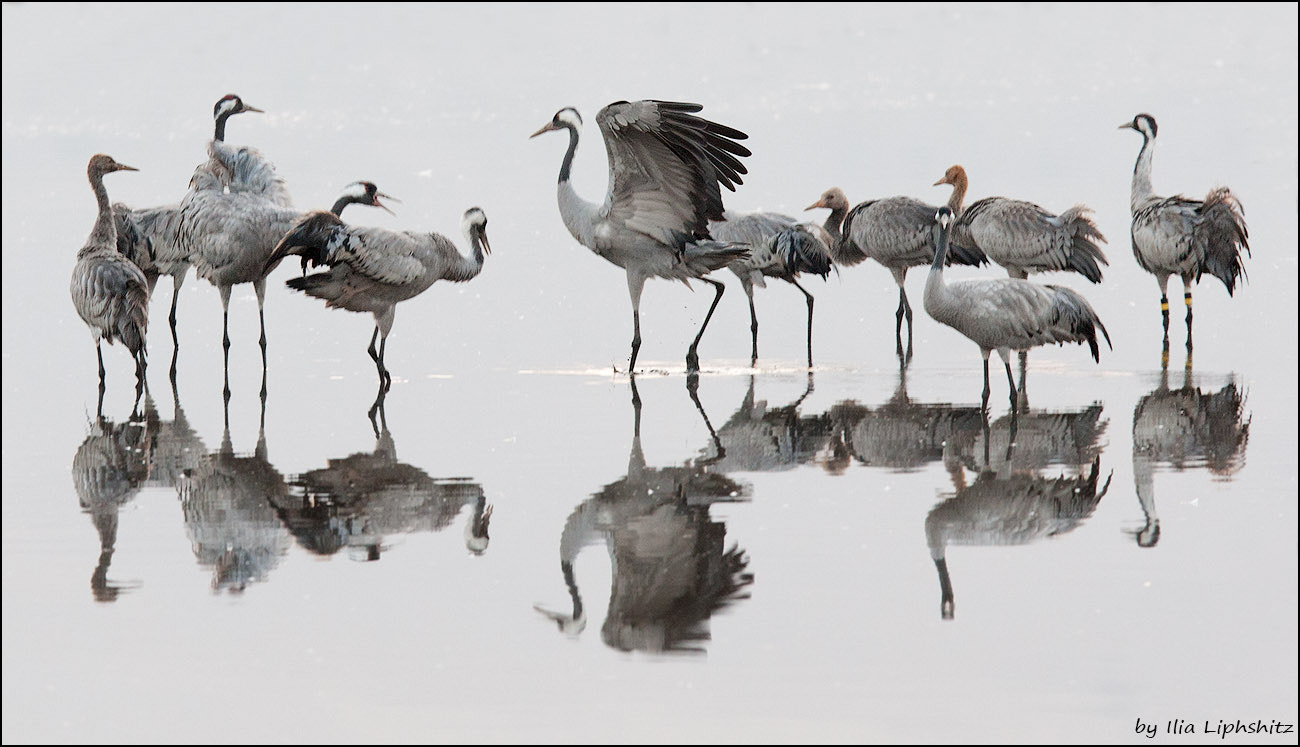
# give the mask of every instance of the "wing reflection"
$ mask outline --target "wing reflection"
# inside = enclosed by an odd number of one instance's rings
[[[493,507],[487,504],[482,487],[468,478],[432,478],[422,469],[397,461],[395,442],[387,427],[382,392],[370,414],[376,438],[375,451],[327,461],[329,466],[302,474],[290,481],[291,490],[272,498],[277,513],[301,546],[318,555],[328,556],[345,549],[357,560],[378,560],[384,548],[385,535],[440,531],[452,523],[465,506],[472,507],[465,531],[465,543],[470,552],[479,556],[486,551],[489,542],[488,529]],[[382,427],[373,419],[377,410]]]
[[[139,584],[120,584],[108,580],[108,571],[115,549],[120,508],[134,499],[148,479],[150,460],[150,440],[146,423],[135,421],[115,423],[100,415],[90,424],[89,433],[75,453],[72,468],[74,486],[82,511],[89,514],[99,536],[100,552],[91,580],[92,594],[97,602],[114,602],[121,592],[135,588]]]
[[[711,462],[713,471],[724,473],[740,471],[784,471],[808,462],[827,445],[830,434],[830,419],[824,415],[801,416],[798,408],[814,388],[813,372],[809,371],[807,387],[801,396],[788,405],[770,409],[765,401],[755,401],[755,377],[751,375],[748,391],[740,407],[716,433],[721,449],[720,455]]]
[[[1135,532],[1137,544],[1143,547],[1155,547],[1160,537],[1160,525],[1155,505],[1154,474],[1158,464],[1165,463],[1177,471],[1204,467],[1217,477],[1228,480],[1244,466],[1251,417],[1244,410],[1245,396],[1237,387],[1235,376],[1217,392],[1205,392],[1194,386],[1190,350],[1186,361],[1183,384],[1179,389],[1170,389],[1166,349],[1159,386],[1139,400],[1134,410],[1133,429],[1133,468],[1136,492],[1145,517],[1145,525]]]
[[[948,545],[994,546],[1021,545],[1073,531],[1091,515],[1109,487],[1110,477],[1098,493],[1099,457],[1096,457],[1087,476],[1050,478],[1029,474],[1011,473],[1005,462],[1001,472],[986,470],[980,473],[973,484],[959,488],[953,497],[935,506],[928,515],[925,524],[927,542],[939,575],[941,590],[941,616],[946,620],[954,617],[954,597],[946,560]]]
[[[264,580],[280,563],[292,542],[271,505],[288,493],[284,477],[268,462],[265,432],[266,399],[263,399],[256,451],[250,456],[235,456],[231,439],[227,399],[222,445],[219,450],[206,455],[179,477],[178,486],[187,533],[199,564],[214,571],[212,586],[214,592],[242,593],[250,583]]]
[[[753,582],[744,550],[725,547],[725,525],[708,515],[712,503],[743,501],[748,488],[708,469],[727,457],[716,434],[713,440],[719,453],[676,467],[650,468],[646,465],[640,439],[641,402],[633,378],[634,432],[627,476],[606,486],[575,509],[565,524],[560,541],[561,569],[572,600],[571,615],[535,608],[573,636],[585,629],[586,616],[574,573],[574,561],[585,546],[602,543],[608,548],[612,567],[612,587],[602,638],[606,645],[623,651],[672,652],[703,652],[703,642],[710,639],[708,623],[713,614],[733,601],[749,597],[746,588]],[[708,420],[693,390],[689,390],[708,427]]]

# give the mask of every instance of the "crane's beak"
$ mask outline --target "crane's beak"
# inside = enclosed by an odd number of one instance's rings
[[[244,104],[240,112],[248,112],[265,113],[264,110],[251,106]]]
[[[1134,126],[1132,121],[1128,121],[1119,125],[1117,129],[1136,129]]]
[[[938,186],[946,184],[951,184],[946,176],[935,182],[932,186]]]
[[[393,211],[385,205],[380,202],[378,198],[382,198],[390,200],[394,202],[401,203],[401,200],[381,192],[376,191],[372,204],[372,205],[380,208],[392,215],[396,216]]]
[[[547,124],[531,135],[530,134],[530,139],[538,136],[546,132],[552,131],[558,129],[560,129],[552,122],[548,122]]]
[[[824,199],[820,199],[803,210],[808,211],[814,209],[826,207]]]
[[[480,229],[478,232],[480,238],[482,242],[485,255],[491,255],[491,247],[485,229]],[[486,530],[486,524],[485,526],[485,532]]]
[[[120,163],[116,163],[116,170],[121,171],[139,171],[139,169]]]

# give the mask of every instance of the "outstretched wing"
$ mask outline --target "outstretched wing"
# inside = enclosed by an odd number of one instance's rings
[[[649,100],[634,102],[617,102],[602,109],[596,117],[610,157],[610,192],[603,210],[610,219],[667,245],[678,246],[697,238],[709,238],[708,221],[724,219],[719,184],[733,190],[747,171],[737,158],[751,155],[749,150],[734,141],[748,138],[745,133],[692,115],[703,107],[695,104]]]

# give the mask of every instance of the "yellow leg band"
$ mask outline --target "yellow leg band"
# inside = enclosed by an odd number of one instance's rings
[[[1192,299],[1190,295],[1189,295],[1185,297],[1185,303],[1188,307],[1192,306]]]
[[[1169,306],[1168,302],[1162,302],[1161,307],[1162,311],[1166,312],[1169,311]]]

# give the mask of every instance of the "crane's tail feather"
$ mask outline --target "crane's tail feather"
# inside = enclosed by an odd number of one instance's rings
[[[788,272],[795,274],[806,272],[824,277],[828,275],[832,267],[830,252],[826,242],[817,236],[804,226],[796,225],[780,231],[770,239],[773,248],[784,264]]]
[[[1057,342],[1087,342],[1094,361],[1099,362],[1099,345],[1096,332],[1100,330],[1109,348],[1114,350],[1107,330],[1094,309],[1082,295],[1070,288],[1049,285],[1045,286],[1053,292],[1053,318],[1050,332]]]
[[[741,243],[698,240],[686,244],[683,250],[683,260],[699,270],[701,274],[719,269],[737,260],[747,259],[751,253],[748,245]]]
[[[989,260],[982,250],[974,247],[961,246],[950,242],[949,250],[946,262],[947,266],[956,264],[974,266],[979,266],[989,264]]]
[[[336,215],[326,211],[318,211],[312,213],[297,223],[280,241],[271,254],[264,267],[264,272],[268,272],[289,255],[299,255],[303,257],[304,270],[309,261],[315,266],[327,264],[330,243],[339,228],[345,225]]]
[[[330,272],[322,272],[304,276],[291,278],[286,281],[287,287],[304,292],[311,296],[325,300],[328,306],[333,306],[343,298],[345,291],[344,285],[335,281]]]
[[[1071,240],[1071,248],[1069,260],[1069,269],[1082,275],[1093,283],[1099,283],[1102,278],[1102,273],[1099,265],[1108,266],[1108,261],[1096,242],[1108,243],[1091,216],[1092,210],[1084,205],[1077,205],[1061,214],[1060,219]]]
[[[1247,280],[1241,253],[1243,249],[1249,257],[1248,232],[1242,206],[1235,196],[1224,186],[1211,191],[1199,210],[1204,219],[1199,229],[1204,232],[1206,251],[1203,262],[1197,269],[1197,281],[1204,272],[1222,280],[1231,297],[1238,279]]]

